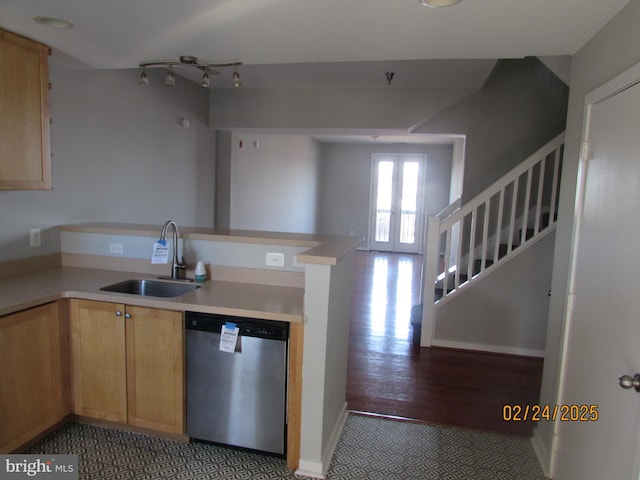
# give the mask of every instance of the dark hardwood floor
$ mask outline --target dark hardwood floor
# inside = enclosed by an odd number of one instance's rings
[[[422,257],[415,255],[378,253],[357,251],[354,256],[354,267],[347,395],[348,406],[350,410],[489,431],[531,436],[533,422],[507,422],[503,420],[502,408],[505,404],[529,405],[538,404],[543,359],[438,348],[421,348],[411,343],[410,309],[412,305],[418,303]]]

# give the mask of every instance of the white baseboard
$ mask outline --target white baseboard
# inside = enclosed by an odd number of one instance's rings
[[[484,344],[433,339],[430,346],[460,349],[465,350],[471,350],[495,353],[543,358],[545,354],[544,350],[530,349],[497,345]]]
[[[298,476],[303,476],[321,479],[325,479],[339,440],[348,416],[347,403],[345,402],[328,442],[325,451],[322,456],[322,461],[320,462],[305,460],[301,458],[299,461],[299,467],[295,473]]]
[[[550,460],[549,453],[541,437],[540,438],[539,430],[535,428],[532,435],[531,440],[532,445],[536,454],[541,467],[545,476],[549,478],[549,474]]]

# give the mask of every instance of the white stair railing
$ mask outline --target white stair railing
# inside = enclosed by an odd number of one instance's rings
[[[452,205],[436,216],[429,216],[425,224],[425,247],[422,286],[423,315],[422,319],[421,346],[430,346],[433,338],[437,308],[454,297],[462,290],[555,229],[564,139],[564,133],[555,138],[476,197],[459,208]]]

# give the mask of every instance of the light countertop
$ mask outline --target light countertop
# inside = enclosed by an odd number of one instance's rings
[[[155,278],[149,274],[71,267],[55,267],[36,272],[27,273],[0,278],[0,316],[63,298],[77,298],[180,311],[195,311],[291,322],[301,322],[303,318],[303,307],[304,289],[300,288],[218,281],[211,280],[198,284],[200,288],[178,297],[170,298],[152,297],[101,291],[99,288],[133,278]]]
[[[212,280],[201,283],[198,289],[180,296],[171,298],[144,296],[101,291],[102,287],[135,278],[156,278],[151,274],[102,269],[101,265],[93,265],[101,268],[85,268],[69,266],[57,266],[27,273],[21,273],[0,278],[0,316],[63,298],[77,298],[180,311],[194,311],[302,323],[304,315],[304,288],[298,287]],[[355,237],[218,229],[194,227],[179,227],[181,238],[186,239],[244,243],[262,243],[306,247],[297,257],[300,262],[313,264],[336,265],[342,258],[361,244],[362,239]],[[60,231],[157,237],[161,226],[122,223],[98,222],[58,226]]]

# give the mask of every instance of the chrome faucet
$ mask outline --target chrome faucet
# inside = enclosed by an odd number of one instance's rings
[[[166,242],[166,231],[169,226],[173,227],[173,254],[171,275],[171,279],[185,279],[186,275],[186,265],[183,256],[180,262],[178,259],[178,240],[179,234],[177,224],[172,220],[168,220],[163,226],[161,231],[160,240]]]

